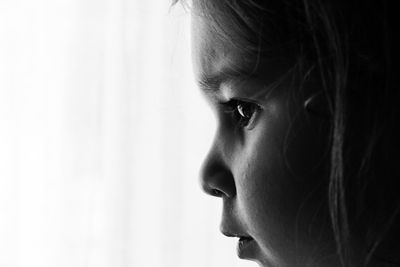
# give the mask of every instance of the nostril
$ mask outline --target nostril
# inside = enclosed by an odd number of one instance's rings
[[[218,197],[222,197],[224,194],[223,192],[217,189],[212,189],[210,193],[212,196]]]
[[[203,164],[199,178],[200,178],[200,184],[204,192],[212,196],[219,197],[232,197],[235,195],[236,191],[234,179],[229,167],[226,163],[226,159],[221,158],[221,152],[215,148],[219,147],[214,146],[209,153],[206,159]]]
[[[214,171],[214,173],[210,173],[207,175],[203,175],[200,180],[201,186],[204,192],[212,196],[217,197],[233,197],[236,193],[235,183],[233,178],[229,171]]]

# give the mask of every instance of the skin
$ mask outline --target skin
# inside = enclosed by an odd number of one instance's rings
[[[322,106],[314,96],[318,93],[318,88],[309,88],[299,93],[293,94],[287,72],[291,65],[289,60],[282,59],[279,63],[263,57],[255,68],[254,59],[243,54],[213,33],[205,19],[197,15],[192,16],[192,44],[194,71],[204,95],[214,112],[218,123],[214,141],[204,162],[201,177],[201,185],[205,192],[223,200],[223,208],[220,229],[225,235],[238,237],[244,236],[253,238],[254,246],[243,258],[256,261],[261,266],[337,266],[337,259],[334,255],[334,244],[330,228],[327,201],[327,148],[329,134],[327,119],[321,115],[323,111],[310,112],[304,108],[305,101],[315,106]],[[250,124],[242,125],[238,105],[228,112],[224,103],[239,98],[241,106],[257,112],[247,112],[251,115]],[[238,78],[238,74],[247,70],[251,71],[252,75]]]

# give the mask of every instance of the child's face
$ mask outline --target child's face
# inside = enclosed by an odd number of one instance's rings
[[[326,190],[327,186],[326,160],[329,154],[326,150],[328,133],[325,119],[308,113],[304,109],[304,103],[317,89],[306,89],[302,97],[290,94],[288,77],[274,91],[269,87],[283,75],[289,62],[272,63],[265,58],[261,59],[254,75],[245,80],[239,80],[234,70],[251,71],[255,65],[253,60],[240,54],[235,48],[217,38],[209,29],[206,21],[198,16],[192,16],[193,55],[195,74],[206,97],[217,117],[218,126],[214,142],[204,163],[201,183],[206,192],[222,198],[223,204],[221,231],[228,236],[241,237],[238,248],[239,257],[256,261],[262,266],[305,266],[311,260],[321,266],[331,261],[327,256],[332,252],[333,244],[330,232]]]

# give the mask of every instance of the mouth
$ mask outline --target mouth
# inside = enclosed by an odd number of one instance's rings
[[[255,241],[252,237],[248,236],[244,236],[239,238],[237,246],[237,254],[239,258],[244,259],[254,259],[255,257],[255,245],[256,245]]]
[[[254,239],[250,236],[246,235],[229,233],[227,232],[223,232],[224,235],[228,237],[232,237],[239,238],[238,240],[237,247],[237,254],[239,258],[244,259],[254,259],[256,255],[256,243]]]

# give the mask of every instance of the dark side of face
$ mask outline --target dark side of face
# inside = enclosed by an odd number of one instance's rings
[[[192,35],[194,70],[201,89],[214,112],[218,123],[214,141],[204,163],[201,178],[202,187],[209,194],[220,198],[223,202],[223,208],[220,228],[223,234],[239,238],[238,247],[239,258],[254,260],[261,266],[335,266],[334,245],[332,237],[327,204],[328,159],[329,155],[327,140],[329,135],[327,118],[318,113],[310,112],[304,107],[306,102],[318,101],[319,88],[306,88],[300,93],[293,93],[294,88],[290,78],[290,62],[284,58],[272,61],[263,57],[255,65],[256,59],[244,55],[234,47],[214,34],[206,20],[200,16],[192,15]]]

